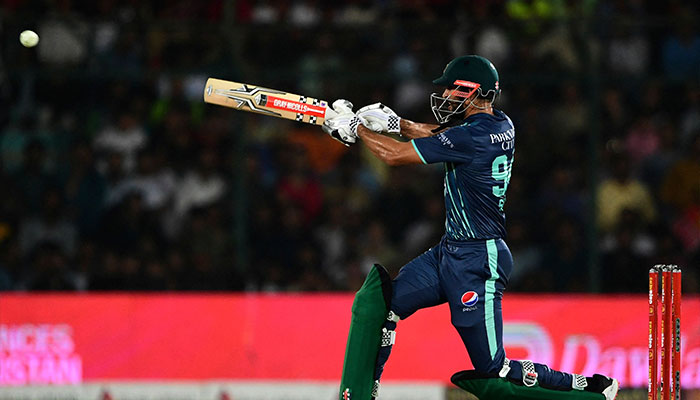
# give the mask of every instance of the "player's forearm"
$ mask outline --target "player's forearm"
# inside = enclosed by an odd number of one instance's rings
[[[378,134],[360,125],[357,130],[357,133],[367,147],[375,156],[389,165],[415,164],[422,162],[413,149],[411,144],[407,142],[400,142],[390,137]]]
[[[400,132],[402,136],[412,139],[432,136],[436,134],[431,131],[439,126],[434,124],[420,123],[415,122],[402,118],[400,122],[400,126],[401,130]]]
[[[376,133],[360,125],[357,131],[358,135],[367,147],[376,157],[390,165],[392,165],[392,161],[396,155],[396,151],[395,151],[397,140]]]

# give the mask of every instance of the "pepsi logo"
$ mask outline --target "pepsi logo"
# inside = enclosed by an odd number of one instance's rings
[[[473,291],[467,291],[463,295],[462,294],[461,301],[464,306],[469,307],[473,306],[477,303],[479,298],[477,293]]]

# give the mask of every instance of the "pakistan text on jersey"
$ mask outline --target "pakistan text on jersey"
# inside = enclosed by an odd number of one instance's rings
[[[514,140],[515,134],[514,129],[509,129],[507,131],[489,135],[491,140],[492,144],[500,143],[503,150],[509,150],[513,148],[514,144]]]

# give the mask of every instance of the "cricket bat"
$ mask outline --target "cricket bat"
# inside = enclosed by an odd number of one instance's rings
[[[211,104],[215,104],[240,110],[258,113],[275,117],[288,119],[316,125],[322,125],[326,118],[337,114],[330,108],[327,101],[305,96],[248,84],[212,78],[208,78],[204,91],[204,101]]]

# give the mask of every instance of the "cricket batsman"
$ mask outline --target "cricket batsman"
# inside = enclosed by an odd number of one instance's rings
[[[397,322],[410,316],[418,310],[448,302],[452,323],[462,339],[475,370],[457,372],[451,382],[482,399],[615,399],[618,389],[618,381],[599,374],[589,377],[552,370],[547,366],[527,360],[516,361],[507,359],[503,346],[501,300],[513,266],[512,256],[505,241],[506,234],[504,206],[514,160],[515,128],[507,115],[493,106],[500,92],[498,71],[490,61],[477,55],[466,55],[452,60],[433,83],[445,89],[441,94],[433,93],[430,97],[431,108],[439,124],[417,123],[400,117],[388,107],[380,103],[364,106],[355,113],[347,100],[337,100],[332,107],[339,114],[324,121],[323,130],[346,145],[354,144],[359,138],[375,156],[389,165],[444,163],[445,233],[440,242],[402,267],[397,277],[391,280],[383,266],[374,265],[355,297],[339,396],[341,400],[371,400],[379,397],[379,381],[395,340]],[[403,142],[389,136],[396,135],[409,139]]]

